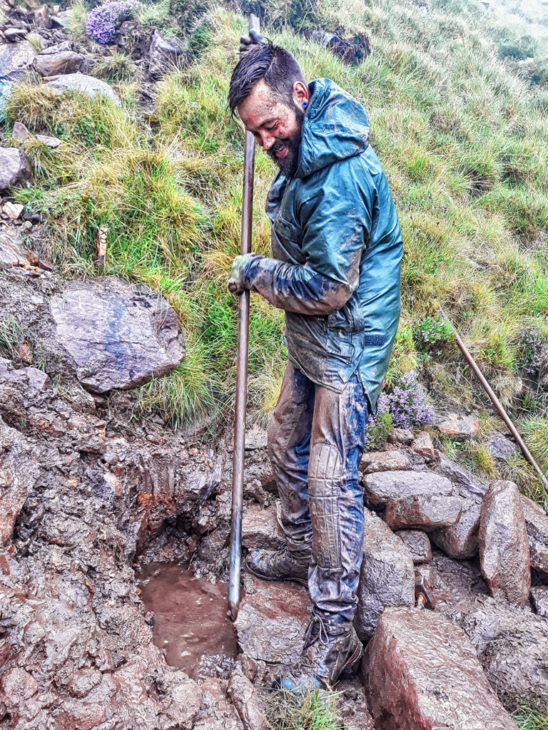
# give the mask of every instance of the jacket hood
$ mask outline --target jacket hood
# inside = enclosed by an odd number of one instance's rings
[[[319,79],[308,84],[311,97],[309,107],[304,117],[298,167],[296,173],[296,177],[304,178],[317,171],[338,161],[360,154],[369,146],[369,121],[364,108],[353,98],[335,83],[328,79]]]

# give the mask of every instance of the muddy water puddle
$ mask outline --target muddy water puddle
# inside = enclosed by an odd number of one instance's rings
[[[235,657],[237,653],[237,642],[234,628],[227,616],[227,585],[223,583],[213,584],[195,577],[188,571],[175,564],[157,564],[151,563],[144,568],[138,581],[142,592],[141,596],[147,610],[154,612],[153,636],[155,644],[161,649],[165,650],[166,660],[169,665],[182,669],[193,678],[197,678],[199,667],[204,657]]]

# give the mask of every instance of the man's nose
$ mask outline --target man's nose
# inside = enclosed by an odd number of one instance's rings
[[[262,148],[267,151],[272,147],[275,142],[275,137],[263,131],[259,133],[258,141]]]

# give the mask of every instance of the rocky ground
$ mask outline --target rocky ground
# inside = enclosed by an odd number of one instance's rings
[[[209,580],[226,579],[230,522],[231,438],[214,440],[172,431],[157,417],[134,421],[134,387],[177,366],[185,354],[175,312],[151,291],[111,278],[65,281],[40,251],[41,216],[23,217],[23,208],[10,201],[10,190],[31,178],[30,165],[17,147],[0,148],[0,312],[0,378],[0,726],[4,728],[171,728],[260,730],[266,728],[263,689],[278,672],[296,663],[310,607],[306,590],[299,586],[266,584],[245,575],[242,606],[236,623],[240,653],[237,660],[209,666],[196,681],[168,664],[152,638],[153,617],[142,603],[135,570],[151,561],[178,561]],[[548,711],[548,516],[509,482],[484,483],[437,451],[430,433],[395,430],[385,450],[364,455],[361,468],[366,508],[366,532],[356,628],[367,649],[360,676],[342,682],[341,709],[346,729],[457,727],[463,729],[516,727],[508,712],[523,704]],[[88,74],[96,59],[72,45],[65,32],[66,14],[24,10],[11,2],[2,4],[9,21],[0,44],[0,75],[11,82],[32,70],[60,88],[78,88],[92,94],[109,87]],[[278,548],[283,540],[277,521],[276,489],[268,464],[265,432],[256,426],[247,435],[243,549]],[[153,82],[183,49],[158,35],[136,42],[129,23],[120,34],[121,44],[133,36],[131,52],[143,68],[142,100],[153,99]],[[466,437],[478,429],[475,418],[455,414],[438,422],[439,431]],[[25,39],[30,29],[39,33],[41,51]],[[427,608],[416,608],[418,596],[424,594]],[[13,134],[28,134],[21,124]]]

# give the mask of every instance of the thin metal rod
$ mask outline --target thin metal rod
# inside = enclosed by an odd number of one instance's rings
[[[245,437],[248,357],[249,322],[249,291],[245,291],[239,298],[239,315],[237,369],[234,435],[232,493],[232,514],[230,548],[230,571],[228,597],[230,617],[233,621],[237,618],[240,600],[241,548],[241,534],[244,472]],[[245,132],[242,220],[241,229],[241,254],[251,253],[254,171],[254,138],[252,133]],[[259,19],[251,13],[249,20],[249,30],[260,32]]]
[[[510,419],[503,406],[490,386],[470,353],[443,309],[440,304],[439,308],[443,317],[450,325],[456,338],[457,344],[487,393],[492,402],[518,444],[524,456],[538,474],[542,483],[547,490],[548,488],[548,480],[539,467],[513,423]]]

